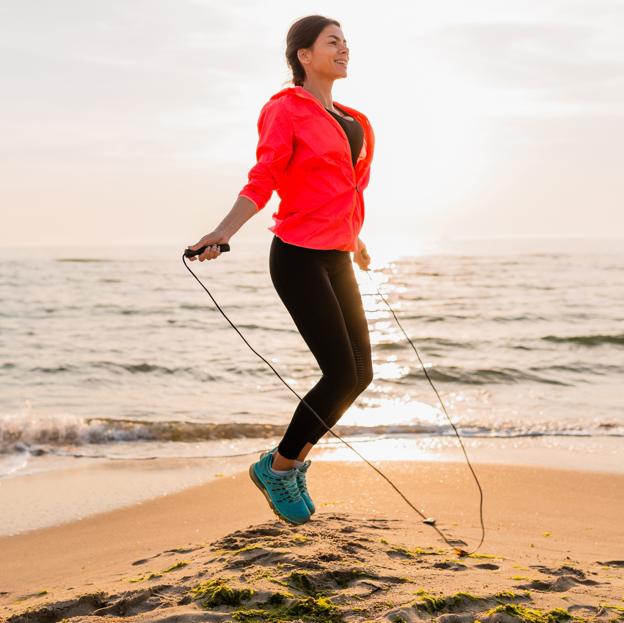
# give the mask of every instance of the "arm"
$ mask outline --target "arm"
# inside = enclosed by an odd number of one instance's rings
[[[201,255],[190,258],[191,262],[196,259],[200,261],[214,259],[221,254],[215,244],[226,243],[242,226],[245,222],[266,205],[284,172],[292,154],[294,133],[291,119],[278,100],[270,100],[262,108],[258,121],[259,138],[256,153],[257,161],[248,174],[248,182],[240,192],[231,210],[214,230],[201,238],[198,242],[188,248],[196,250],[203,246],[208,247]]]
[[[249,219],[258,211],[256,204],[245,196],[239,195],[230,211],[219,224],[216,229],[221,234],[224,239],[218,242],[229,242],[229,240],[242,226]]]
[[[255,204],[257,212],[264,207],[271,197],[273,190],[277,188],[293,153],[294,131],[292,121],[281,100],[269,100],[262,108],[258,121],[258,129],[259,137],[256,152],[257,163],[248,171],[248,182],[239,193],[239,197],[244,196]]]

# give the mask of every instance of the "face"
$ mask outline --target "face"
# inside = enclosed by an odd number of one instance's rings
[[[311,48],[298,50],[298,57],[305,70],[307,76],[318,76],[327,79],[339,79],[347,76],[347,65],[349,58],[349,48],[340,27],[330,24],[321,32]]]

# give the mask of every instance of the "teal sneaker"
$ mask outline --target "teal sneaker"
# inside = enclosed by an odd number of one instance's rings
[[[306,473],[312,461],[307,458],[302,465],[297,468],[296,480],[302,498],[306,504],[311,515],[315,513],[315,506],[311,498],[307,489],[306,478]]]
[[[296,468],[297,470],[296,478],[298,487],[301,495],[311,515],[315,513],[315,506],[311,498],[307,488],[306,477],[306,473],[312,461],[307,458],[302,465]],[[260,459],[268,453],[272,455],[277,451],[277,446],[268,451],[262,452],[260,455]]]
[[[262,454],[259,460],[250,466],[249,473],[252,480],[266,498],[275,514],[279,517],[289,522],[297,525],[307,522],[310,518],[310,513],[307,506],[302,497],[297,484],[297,469],[293,468],[285,474],[275,474],[271,469],[273,457],[272,452],[267,452]]]

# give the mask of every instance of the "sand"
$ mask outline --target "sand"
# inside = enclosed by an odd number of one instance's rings
[[[310,522],[297,527],[278,520],[245,471],[173,494],[65,524],[0,538],[0,617],[11,623],[42,621],[168,621],[366,621],[515,622],[522,620],[550,623],[567,620],[624,621],[624,475],[532,467],[473,464],[484,492],[485,541],[476,554],[460,558],[379,475],[364,463],[313,461],[307,479],[317,510]],[[379,461],[374,464],[396,483],[415,506],[452,540],[471,552],[481,539],[478,490],[466,465],[460,463]],[[63,503],[63,482],[58,483],[59,503]]]

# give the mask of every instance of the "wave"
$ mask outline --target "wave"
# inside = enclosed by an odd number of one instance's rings
[[[453,348],[464,348],[477,349],[478,345],[470,341],[460,342],[448,339],[431,337],[420,337],[410,338],[416,345],[425,345],[430,348],[440,347]],[[383,351],[403,350],[406,346],[409,347],[409,343],[403,338],[398,338],[398,341],[386,342],[381,342],[372,345],[374,350]]]
[[[192,366],[176,366],[170,367],[146,362],[134,363],[120,363],[108,361],[96,361],[94,362],[86,362],[78,364],[63,364],[55,366],[39,366],[31,368],[29,372],[36,372],[45,374],[78,373],[83,374],[91,368],[108,370],[114,373],[149,374],[165,375],[188,374],[203,381],[211,381],[223,379],[223,377],[210,374],[205,371]]]
[[[427,373],[432,380],[442,383],[456,383],[472,385],[489,384],[508,384],[523,381],[559,385],[572,385],[574,384],[559,379],[514,368],[497,368],[469,369],[452,366],[439,366],[426,369]],[[425,375],[422,370],[416,370],[396,379],[384,379],[385,382],[401,384],[423,379]]]
[[[27,452],[36,455],[50,453],[55,447],[82,446],[93,444],[112,445],[122,442],[195,442],[221,440],[267,438],[282,437],[285,424],[250,422],[230,422],[224,423],[181,421],[153,421],[106,418],[84,418],[72,416],[58,417],[37,417],[24,422],[24,417],[5,417],[0,419],[0,454]],[[624,437],[624,424],[613,422],[600,422],[582,426],[564,425],[554,428],[552,423],[519,424],[513,422],[499,424],[495,427],[471,424],[457,427],[462,437],[483,437],[494,438],[556,436],[595,436]],[[338,435],[353,437],[361,436],[404,435],[455,436],[449,424],[413,423],[409,424],[385,424],[368,426],[336,424],[333,429]]]
[[[568,343],[577,344],[585,346],[597,346],[607,344],[624,345],[624,334],[598,334],[594,335],[585,335],[565,336],[549,335],[542,338],[542,340],[557,343]]]

